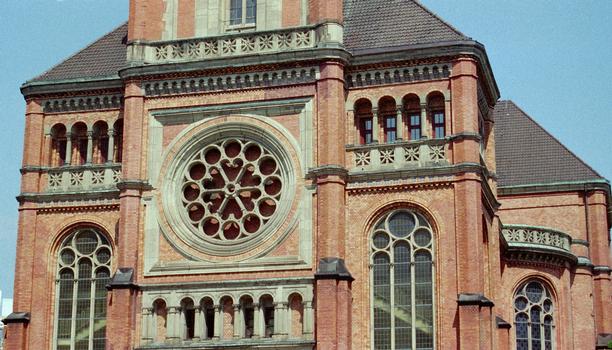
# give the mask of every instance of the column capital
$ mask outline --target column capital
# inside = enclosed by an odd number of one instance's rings
[[[89,139],[91,139],[93,136],[93,131],[91,130],[87,130],[86,134]]]
[[[179,312],[181,309],[181,307],[179,306],[172,306],[168,307],[168,313],[174,314]]]

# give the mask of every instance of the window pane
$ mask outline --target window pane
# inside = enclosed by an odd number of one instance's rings
[[[410,139],[413,140],[417,140],[421,138],[421,128],[420,115],[414,115],[410,116]]]
[[[246,23],[247,23],[251,24],[256,22],[256,0],[246,0]]]
[[[431,255],[427,252],[422,251],[415,254],[415,305],[417,336],[417,349],[428,349],[433,348],[433,310],[432,269]]]
[[[412,341],[412,318],[411,295],[411,263],[410,265],[411,251],[410,246],[405,242],[399,242],[394,248],[394,294],[395,340],[395,349],[410,349]]]
[[[445,122],[444,113],[442,112],[435,112],[434,115],[434,134],[435,138],[443,138],[445,135]]]
[[[374,298],[373,302],[374,308],[374,340],[376,349],[391,349],[391,345],[390,341],[391,333],[390,276],[390,270],[389,259],[386,254],[380,253],[374,256],[373,275]]]
[[[230,7],[230,25],[237,25],[242,23],[242,0],[231,0]]]

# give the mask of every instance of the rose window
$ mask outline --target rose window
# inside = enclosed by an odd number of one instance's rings
[[[189,222],[203,238],[219,241],[239,241],[259,233],[267,222],[276,214],[281,199],[284,180],[277,157],[260,143],[240,138],[231,138],[205,146],[190,158],[182,176],[181,196],[182,210]]]

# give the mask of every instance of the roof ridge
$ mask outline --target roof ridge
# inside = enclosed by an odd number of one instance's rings
[[[70,55],[42,73],[26,81],[26,84],[32,82],[42,79],[47,74],[53,70],[91,47],[96,44],[100,41],[111,35],[124,26],[128,24],[128,21],[124,21],[124,22],[117,26],[115,28],[101,36],[96,38],[83,48]]]
[[[439,16],[434,12],[425,6],[419,1],[421,0],[410,0],[412,1],[418,6],[439,21],[445,25],[450,29],[459,35],[464,36],[462,37],[469,39],[473,39],[460,31],[455,27]]]
[[[549,136],[560,146],[576,159],[590,170],[597,176],[602,179],[605,179],[601,174],[594,169],[579,156],[577,155],[566,146],[556,137],[534,119],[525,111],[520,107],[512,100],[508,99],[509,100],[501,100],[498,102],[505,102],[505,109],[507,109],[509,103],[516,108],[527,118],[532,122],[540,129]]]

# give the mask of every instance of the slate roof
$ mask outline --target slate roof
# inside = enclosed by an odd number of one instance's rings
[[[85,48],[44,73],[33,79],[29,82],[52,81],[77,79],[86,78],[95,78],[112,77],[117,76],[118,70],[126,64],[126,58],[127,48],[126,44],[127,38],[127,22],[94,42]]]
[[[388,48],[396,46],[402,46],[455,41],[472,40],[460,32],[423,6],[418,1],[412,0],[344,0],[344,44],[347,49],[355,53],[360,50],[368,50]]]
[[[512,101],[498,101],[494,111],[496,152],[498,183],[499,187],[578,181],[600,180],[605,179],[563,145],[553,136],[544,129]]]
[[[424,7],[417,0],[344,0],[344,42],[346,49],[356,54],[361,50],[380,50],[391,47],[435,43],[462,40],[472,40],[467,37]],[[119,69],[126,64],[126,50],[127,22],[64,61],[29,82],[39,82],[116,76]]]

